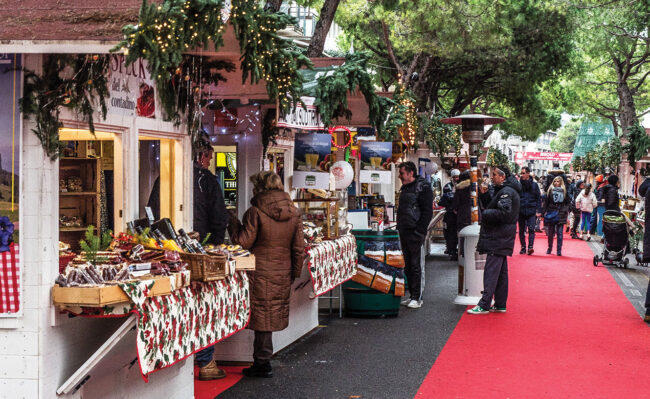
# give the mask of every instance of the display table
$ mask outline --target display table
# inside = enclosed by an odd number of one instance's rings
[[[313,287],[314,297],[322,295],[352,278],[357,273],[357,253],[356,240],[353,235],[346,235],[333,240],[328,240],[310,247],[306,250],[307,254],[306,260],[311,278]]]
[[[193,282],[190,286],[174,291],[170,295],[147,297],[145,292],[149,289],[146,281],[136,284],[130,284],[125,291],[133,302],[99,308],[66,307],[66,311],[76,315],[88,317],[125,317],[134,312],[137,316],[137,345],[138,359],[142,376],[146,382],[150,373],[168,367],[202,349],[224,339],[242,329],[248,324],[250,313],[249,282],[248,276],[243,272],[238,272],[234,275],[219,281],[205,283]]]

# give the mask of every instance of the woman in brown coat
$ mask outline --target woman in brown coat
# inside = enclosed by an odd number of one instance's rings
[[[241,223],[235,218],[230,222],[229,231],[232,241],[251,251],[256,256],[256,270],[251,276],[251,315],[249,327],[255,331],[254,352],[254,365],[243,370],[244,375],[260,377],[272,377],[270,359],[273,353],[272,332],[283,330],[288,326],[289,316],[289,304],[291,285],[294,279],[301,275],[304,257],[304,244],[302,224],[299,210],[293,203],[289,195],[283,191],[283,185],[278,175],[272,172],[260,172],[250,178],[254,186],[253,191],[252,207],[247,210]]]

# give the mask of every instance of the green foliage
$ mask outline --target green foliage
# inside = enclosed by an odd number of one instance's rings
[[[607,168],[612,170],[616,170],[621,161],[622,148],[620,140],[616,137],[612,137],[608,142],[602,143],[586,153],[584,157],[577,157],[573,160],[572,164],[575,171],[585,170],[593,173],[602,172]]]
[[[453,148],[457,157],[460,155],[462,145],[461,138],[461,129],[459,125],[444,124],[439,121],[448,115],[442,114],[437,114],[430,117],[426,116],[421,116],[420,123],[423,138],[429,149],[442,160]]]
[[[500,151],[497,147],[489,147],[486,160],[486,165],[490,166],[509,165],[510,162],[507,156]]]
[[[312,68],[313,64],[293,42],[278,35],[278,31],[297,23],[296,19],[283,13],[272,13],[259,8],[256,0],[234,0],[232,8],[231,21],[235,29],[235,35],[239,41],[242,54],[241,58],[242,80],[245,84],[247,78],[253,85],[264,78],[269,98],[273,99],[278,98],[281,112],[287,112],[299,101],[302,89],[303,77],[297,72],[304,67]]]
[[[393,99],[378,97],[381,109],[384,116],[382,119],[384,120],[383,129],[378,130],[378,137],[386,141],[390,141],[405,140],[406,138],[402,136],[402,132],[410,128],[415,135],[418,131],[417,120],[413,120],[415,113],[414,107],[415,103],[415,98],[411,92],[398,88],[394,93]]]
[[[179,113],[184,111],[176,101],[177,90],[169,90],[170,86],[174,87],[175,72],[184,61],[184,53],[190,49],[199,48],[207,49],[209,44],[213,42],[216,50],[223,45],[222,34],[224,27],[221,15],[223,0],[165,0],[160,4],[143,1],[140,9],[138,25],[126,25],[121,29],[126,38],[111,51],[117,51],[123,48],[127,50],[126,62],[128,66],[140,58],[147,60],[150,73],[156,84],[163,108],[168,118],[178,121]]]
[[[347,92],[355,93],[358,89],[363,95],[369,108],[369,113],[368,117],[371,125],[376,129],[380,137],[384,136],[383,128],[387,107],[391,105],[377,96],[371,76],[368,72],[368,65],[369,53],[359,52],[346,54],[344,64],[334,70],[332,74],[327,74],[318,78],[315,105],[318,109],[321,118],[325,125],[330,126],[334,124],[334,119],[343,118],[351,119],[352,113],[348,107],[347,98]]]
[[[94,265],[106,261],[105,257],[98,256],[98,251],[104,251],[109,248],[112,240],[112,235],[110,231],[104,232],[100,237],[94,234],[94,226],[89,225],[85,233],[85,239],[79,242],[82,251],[84,251],[86,260]]]
[[[456,115],[464,112],[494,114],[508,118],[509,123],[499,126],[509,133],[533,140],[545,131],[559,127],[558,106],[553,97],[544,95],[545,86],[556,87],[550,82],[557,82],[562,75],[571,69],[574,51],[572,15],[560,1],[535,2],[524,0],[498,2],[479,0],[468,2],[451,2],[443,0],[425,0],[414,2],[408,0],[382,1],[348,0],[339,7],[337,23],[342,26],[349,38],[342,43],[373,52],[372,63],[378,66],[375,81],[387,88],[400,78],[384,38],[382,22],[388,26],[389,40],[402,76],[417,99],[418,111]],[[411,79],[414,71],[419,75],[417,80]]]
[[[650,138],[643,127],[638,123],[635,124],[626,131],[626,137],[628,141],[623,147],[623,151],[627,154],[627,159],[633,168],[636,166],[636,162],[646,155],[650,149]]]
[[[107,111],[105,99],[109,96],[106,74],[108,70],[109,57],[104,55],[69,55],[53,54],[45,57],[43,68],[43,75],[39,75],[32,71],[26,70],[23,96],[20,100],[20,105],[24,118],[34,117],[37,126],[32,130],[38,138],[44,150],[51,160],[57,159],[61,154],[63,146],[59,139],[59,129],[64,126],[59,119],[61,107],[65,107],[81,114],[84,120],[88,123],[90,132],[95,133],[93,113],[98,104],[104,119]]]
[[[579,132],[582,121],[581,119],[573,119],[570,121],[558,131],[558,135],[551,141],[550,146],[553,151],[558,152],[573,152],[578,133]]]

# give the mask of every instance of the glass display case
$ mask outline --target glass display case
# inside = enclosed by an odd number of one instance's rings
[[[315,198],[313,199],[298,199],[294,200],[297,206],[301,209],[303,221],[313,222],[316,226],[322,227],[322,233],[325,239],[334,239],[339,237],[339,225],[338,198]]]

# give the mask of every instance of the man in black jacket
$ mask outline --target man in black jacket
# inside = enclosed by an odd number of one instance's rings
[[[215,175],[208,169],[214,151],[211,145],[206,142],[198,151],[194,165],[194,181],[193,198],[194,204],[193,211],[193,229],[200,234],[201,241],[210,233],[209,242],[215,244],[223,244],[229,218],[220,187]],[[196,360],[199,367],[198,379],[204,381],[219,379],[227,377],[225,371],[217,367],[216,361],[213,360],[214,346],[210,346],[196,353]]]
[[[482,298],[474,308],[467,310],[471,314],[486,314],[491,311],[505,313],[508,293],[508,280],[507,257],[512,256],[519,214],[521,185],[511,174],[508,167],[504,165],[492,168],[491,177],[496,191],[483,213],[477,251],[481,254],[487,254],[483,277],[484,287]],[[494,306],[490,306],[493,296],[495,301]]]
[[[442,196],[439,203],[440,206],[444,206],[446,210],[443,218],[444,226],[443,232],[446,244],[446,250],[450,257],[450,260],[458,260],[457,214],[453,208],[456,186],[459,180],[460,172],[458,169],[452,169],[450,174],[451,176],[451,181],[444,186]]]
[[[643,244],[642,261],[645,263],[650,263],[650,177],[646,177],[646,178],[639,188],[638,193],[644,200],[645,218],[644,223],[645,223],[643,239]],[[645,304],[646,312],[645,310],[644,320],[646,323],[650,323],[650,281],[649,281],[646,295]]]
[[[535,229],[536,218],[541,216],[541,197],[540,190],[536,182],[530,176],[530,169],[525,166],[521,168],[520,179],[520,183],[522,187],[520,198],[520,206],[518,222],[519,230],[519,238],[521,247],[520,254],[528,253],[528,255],[532,255],[534,251]],[[528,233],[528,247],[526,247],[526,239],[525,234],[527,229]]]
[[[605,206],[605,210],[614,210],[620,212],[619,198],[618,191],[618,184],[619,180],[618,176],[614,175],[610,175],[607,180],[608,184],[603,187],[602,196]]]
[[[399,165],[399,177],[403,185],[400,191],[399,204],[397,214],[397,228],[399,232],[402,251],[405,262],[405,272],[408,282],[410,297],[401,303],[413,309],[420,308],[422,304],[422,293],[424,286],[424,270],[421,260],[421,250],[433,212],[433,193],[431,187],[424,178],[418,176],[416,167],[413,162],[404,162]]]

